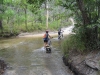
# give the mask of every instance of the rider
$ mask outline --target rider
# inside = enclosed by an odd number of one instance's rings
[[[58,33],[58,38],[59,40],[61,36],[60,36],[63,31],[63,30],[60,29],[62,28],[59,28]],[[63,35],[62,36],[63,38]]]
[[[49,37],[52,38],[49,34],[49,31],[48,30],[44,31],[46,32],[43,37],[44,42],[44,46],[45,48],[48,44]]]

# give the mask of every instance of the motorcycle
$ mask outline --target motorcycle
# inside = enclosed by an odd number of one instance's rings
[[[49,38],[48,43],[46,47],[46,53],[51,53],[51,40]]]
[[[59,36],[58,34],[58,38],[60,41],[63,37],[63,32],[61,32]]]

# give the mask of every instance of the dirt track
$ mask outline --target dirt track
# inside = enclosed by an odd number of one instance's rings
[[[39,32],[41,33],[37,32],[39,33],[22,33],[17,36],[20,37],[36,37],[34,38],[39,37],[43,37],[43,34],[46,32]],[[62,29],[64,32],[63,33],[64,35],[68,35],[68,34],[72,33],[72,30],[74,26],[70,26],[66,28],[62,28]],[[53,32],[49,32],[50,35],[53,36],[57,36],[58,35],[57,31]]]

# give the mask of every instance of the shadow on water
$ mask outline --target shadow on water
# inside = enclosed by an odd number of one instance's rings
[[[62,62],[61,56],[61,52],[57,50],[60,50],[60,43],[59,43],[57,38],[53,38],[52,41],[52,52],[51,54],[47,54],[45,51],[44,47],[43,46],[43,40],[40,38],[15,38],[6,40],[5,39],[0,42],[1,49],[0,52],[0,57],[1,57],[7,62],[8,66],[6,71],[4,75],[74,75],[68,71],[70,70],[66,71],[66,66],[65,68]],[[3,49],[4,48],[6,49]]]

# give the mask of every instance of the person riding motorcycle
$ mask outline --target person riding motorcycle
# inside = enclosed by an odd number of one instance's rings
[[[44,42],[44,46],[45,48],[48,44],[49,37],[52,38],[49,34],[49,32],[50,31],[46,30],[44,35],[43,38]]]
[[[64,31],[60,29],[62,28],[59,28],[58,33],[58,39],[62,39],[60,38],[63,37],[63,33],[62,35],[60,34]]]

